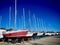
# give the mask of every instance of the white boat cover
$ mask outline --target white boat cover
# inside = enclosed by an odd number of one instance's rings
[[[0,29],[0,38],[3,38],[3,33],[7,31],[6,30]]]

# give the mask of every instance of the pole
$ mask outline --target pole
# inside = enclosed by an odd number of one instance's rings
[[[9,27],[10,29],[11,17],[11,7],[9,7]]]
[[[34,27],[35,25],[34,30],[37,31],[36,22],[36,18],[34,13],[33,15],[34,21],[33,19],[34,23]]]
[[[37,29],[38,27],[37,31],[40,32],[38,31],[39,29],[39,19],[37,17]]]
[[[31,32],[31,24],[30,13],[30,9],[29,11],[29,29]]]
[[[0,28],[1,26],[2,16],[0,16]]]
[[[42,25],[40,17],[39,20],[39,30],[42,31],[42,27],[41,29]]]
[[[27,28],[24,26],[26,26],[25,23],[25,11],[23,7],[23,29]]]
[[[17,16],[16,18],[17,14],[17,0],[15,0],[15,17],[14,28],[16,31],[16,20]]]

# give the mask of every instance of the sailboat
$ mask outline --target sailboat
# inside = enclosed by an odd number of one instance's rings
[[[3,38],[3,32],[6,32],[6,30],[2,28],[0,28],[0,39],[1,41]],[[0,16],[0,27],[1,27],[2,16]]]
[[[38,30],[40,30],[40,27],[39,27],[41,22],[40,23],[40,19],[37,18],[37,28],[39,28],[37,31],[39,32],[37,34],[37,36],[41,37],[39,36],[43,36],[43,33],[38,31]]]
[[[4,29],[0,29],[0,40],[1,42],[4,36],[3,37],[3,33],[7,31]]]
[[[29,30],[27,34],[24,38],[24,40],[27,39],[25,40],[30,40],[34,37],[32,36],[38,35],[36,33],[31,31],[32,30],[31,27],[31,23],[30,14],[30,10],[28,11],[29,17],[29,29],[27,30]],[[24,22],[24,26],[25,28],[25,24]],[[25,22],[25,17],[24,20]]]
[[[25,37],[27,35],[28,31],[29,30],[16,30],[16,20],[17,16],[16,18],[17,14],[17,8],[16,1],[18,0],[15,0],[15,18],[14,27],[15,25],[14,30],[10,31],[8,31],[3,34],[4,38],[9,38],[7,39],[11,38],[15,38],[20,37],[18,38]],[[11,9],[10,8],[10,10],[11,10]]]
[[[33,33],[31,33],[31,23],[30,14],[30,10],[28,11],[29,19],[29,31],[27,35],[27,37],[32,37]]]
[[[30,9],[29,11],[29,30],[27,36],[31,38],[32,38],[38,34],[36,32],[32,32],[31,24],[30,13]]]

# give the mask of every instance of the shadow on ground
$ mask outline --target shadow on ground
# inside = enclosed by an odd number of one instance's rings
[[[31,45],[44,45],[42,44],[34,43]]]

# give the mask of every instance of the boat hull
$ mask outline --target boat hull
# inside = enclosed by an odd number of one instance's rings
[[[2,35],[5,37],[23,37],[27,35],[28,31],[12,31],[8,32]]]

